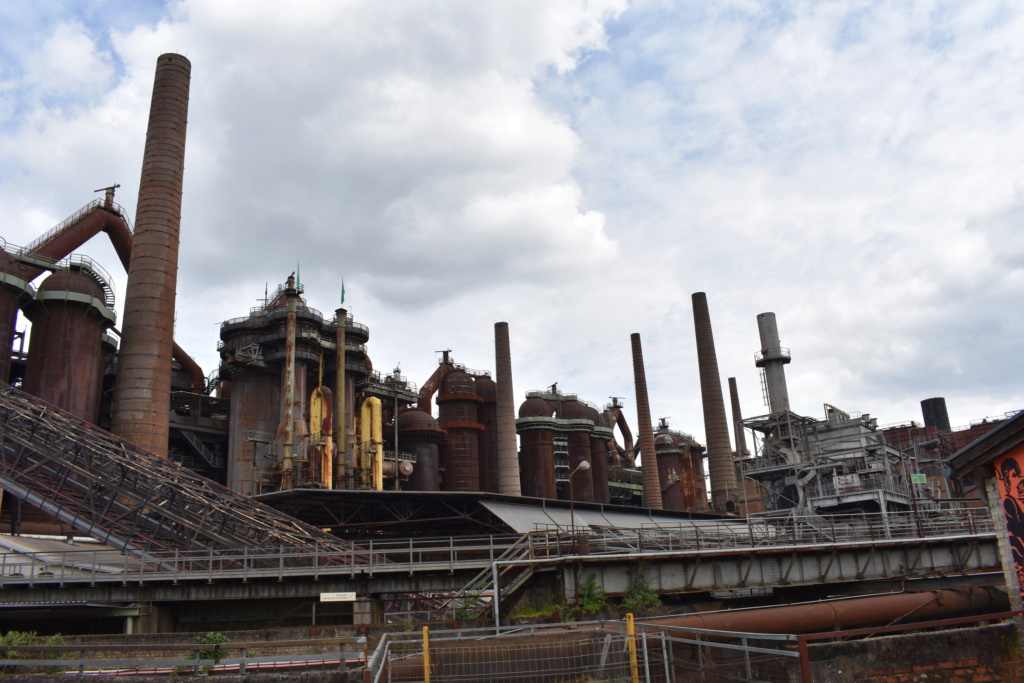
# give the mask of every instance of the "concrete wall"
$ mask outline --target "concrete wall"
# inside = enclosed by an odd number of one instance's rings
[[[913,681],[966,681],[982,683],[1024,680],[1024,663],[1015,625],[1010,623],[974,628],[873,638],[865,640],[810,645],[810,655],[813,681],[827,681],[831,683],[903,683]]]

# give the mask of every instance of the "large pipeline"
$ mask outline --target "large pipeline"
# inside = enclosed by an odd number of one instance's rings
[[[706,295],[702,292],[692,294],[692,300],[698,360],[710,477],[712,506],[715,510],[732,512],[738,500],[738,484],[729,435],[729,431]]]
[[[55,234],[30,252],[31,256],[39,256],[55,262],[65,258],[92,238],[102,231],[107,235],[127,274],[129,270],[133,245],[133,237],[123,218],[112,209],[97,207],[81,218]],[[192,357],[183,350],[177,343],[173,341],[172,356],[190,376],[193,392],[200,393],[205,391],[205,376],[201,368]],[[33,280],[44,272],[42,267],[25,265],[27,281]]]
[[[919,621],[934,618],[951,617],[995,607],[1005,602],[1005,596],[994,590],[981,587],[968,587],[913,593],[907,593],[794,605],[645,619],[643,623],[681,627],[728,631],[787,634],[809,633],[866,627],[900,621]]]
[[[995,590],[978,587],[836,600],[816,603],[678,616],[654,617],[636,622],[644,627],[667,626],[753,633],[802,634],[887,625],[897,622],[908,623],[980,613],[1004,606],[1007,598]],[[565,680],[554,664],[579,655],[579,648],[572,645],[591,636],[585,630],[594,625],[567,625],[563,628],[545,629],[535,633],[431,643],[430,651],[433,668],[440,674],[454,676],[472,674],[478,681],[483,676],[497,680],[508,671],[507,663],[494,660],[494,648],[498,645],[518,646],[535,660],[543,658],[552,663],[552,675],[532,673],[530,680],[536,683]],[[396,678],[408,679],[423,674],[423,656],[416,655],[393,661],[390,665],[390,674]]]
[[[184,56],[164,53],[157,61],[137,207],[137,227],[133,242],[124,307],[121,344],[111,415],[113,433],[166,459],[168,448],[173,337],[186,129],[191,65]]]
[[[497,322],[495,328],[496,370],[495,374],[498,445],[499,493],[506,495],[521,496],[521,488],[516,437],[514,393],[512,375],[509,330],[507,322]]]
[[[662,500],[658,469],[654,443],[653,430],[640,337],[639,333],[632,333],[631,338],[632,352],[638,419],[638,440],[641,453],[641,463],[643,487],[643,503],[645,507],[653,509],[662,509]]]

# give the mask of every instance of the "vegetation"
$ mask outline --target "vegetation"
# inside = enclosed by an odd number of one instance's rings
[[[21,651],[12,648],[36,645],[55,646],[62,646],[67,645],[60,634],[44,637],[38,636],[37,632],[8,631],[6,634],[0,635],[0,646],[11,647],[5,652],[0,652],[0,659],[12,660],[27,659],[34,660],[43,659],[62,660],[67,658],[67,652],[62,650],[42,652],[36,651]],[[3,673],[27,674],[32,672],[24,667],[0,667]],[[48,673],[56,673],[59,669],[53,668]]]
[[[196,637],[197,644],[204,645],[214,645],[215,647],[198,651],[199,659],[204,660],[213,660],[215,666],[223,658],[225,651],[218,646],[229,641],[228,637],[219,632],[207,632]],[[208,665],[202,667],[202,672],[207,675],[213,667]]]
[[[597,583],[596,575],[591,574],[581,588],[578,609],[581,616],[596,615],[606,608],[608,604],[605,592]]]
[[[646,567],[642,564],[637,564],[630,572],[631,585],[621,603],[622,609],[627,613],[631,613],[637,616],[644,616],[652,614],[662,606],[660,597],[651,587],[646,578]]]

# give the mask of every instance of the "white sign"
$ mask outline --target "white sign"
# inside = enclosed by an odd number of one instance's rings
[[[320,602],[348,602],[356,600],[356,592],[332,592],[330,593],[320,593]]]

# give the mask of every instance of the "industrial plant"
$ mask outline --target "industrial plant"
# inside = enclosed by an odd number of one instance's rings
[[[219,366],[206,372],[173,339],[190,63],[170,53],[158,59],[134,225],[115,200],[116,185],[28,245],[4,244],[0,256],[0,413],[3,443],[1,527],[8,540],[0,583],[10,600],[0,614],[43,629],[72,605],[98,629],[159,632],[267,622],[301,623],[317,596],[333,589],[356,597],[312,614],[324,623],[353,625],[452,617],[452,603],[472,591],[479,617],[501,622],[504,602],[538,584],[577,599],[588,575],[612,598],[628,594],[639,557],[650,568],[652,585],[682,611],[700,611],[734,599],[768,608],[809,596],[818,600],[914,590],[972,592],[958,615],[1005,609],[1005,590],[991,520],[973,479],[953,477],[947,463],[952,454],[999,423],[985,423],[966,435],[951,430],[942,398],[923,401],[924,423],[879,426],[875,418],[825,404],[822,416],[797,415],[790,406],[784,366],[792,361],[771,311],[757,316],[761,347],[752,357],[751,370],[760,369],[767,414],[743,418],[734,377],[726,409],[706,293],[692,295],[706,445],[662,419],[653,425],[640,335],[631,335],[634,395],[598,403],[556,385],[514,393],[510,324],[495,323],[495,370],[467,368],[452,349],[442,351],[436,370],[419,385],[396,369],[381,371],[373,362],[371,330],[343,307],[323,313],[296,274],[269,274],[279,280],[252,309],[219,324]],[[110,240],[129,278],[119,299],[105,266],[74,252],[97,238]],[[636,425],[624,417],[629,400],[636,406]],[[91,561],[70,552],[91,547]]]

